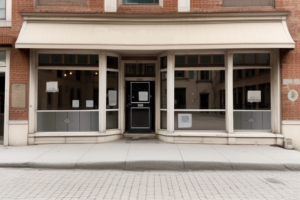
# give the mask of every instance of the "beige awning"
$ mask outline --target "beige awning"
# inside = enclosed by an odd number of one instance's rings
[[[115,15],[111,16],[103,15],[64,15],[38,14],[29,13],[23,14],[24,20],[21,32],[16,43],[16,48],[43,49],[86,49],[109,50],[169,50],[192,49],[238,49],[261,48],[294,48],[295,44],[288,30],[286,22],[286,17],[287,13],[241,13],[195,15],[176,15],[167,17],[162,15],[155,16],[125,16]]]

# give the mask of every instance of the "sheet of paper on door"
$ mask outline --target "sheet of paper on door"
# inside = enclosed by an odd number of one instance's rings
[[[139,92],[139,101],[148,101],[148,92]]]
[[[72,107],[75,108],[79,108],[79,100],[73,100],[72,103]]]
[[[251,91],[249,90],[247,95],[248,99],[248,102],[253,103],[257,102],[261,102],[261,91]]]
[[[94,101],[92,100],[86,100],[86,107],[89,108],[93,108],[94,106]]]
[[[192,126],[192,114],[178,114],[178,128],[191,128]]]
[[[109,106],[116,106],[117,104],[117,91],[115,90],[109,90],[108,92]]]

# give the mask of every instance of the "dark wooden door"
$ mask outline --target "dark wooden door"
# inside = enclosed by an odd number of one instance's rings
[[[126,115],[127,121],[127,129],[128,133],[152,133],[154,126],[154,100],[155,102],[154,93],[154,81],[131,81],[126,83],[126,97],[127,117]]]

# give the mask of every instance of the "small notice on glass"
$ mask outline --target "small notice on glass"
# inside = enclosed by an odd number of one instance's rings
[[[89,108],[93,108],[94,106],[94,101],[92,100],[86,100],[86,107]]]
[[[79,100],[73,100],[72,103],[72,107],[75,108],[79,108]]]
[[[192,126],[192,114],[178,114],[178,128],[191,128]]]
[[[117,104],[117,91],[115,90],[109,90],[108,92],[109,106],[116,106]]]
[[[249,89],[248,93],[247,98],[248,96],[248,102],[253,103],[261,102],[261,91],[250,91]]]
[[[58,82],[54,81],[50,81],[52,82],[46,82],[46,92],[59,92],[58,86]]]
[[[148,92],[139,92],[139,101],[148,101]]]

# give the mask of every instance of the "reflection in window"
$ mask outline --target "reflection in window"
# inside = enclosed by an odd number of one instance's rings
[[[38,110],[78,110],[85,109],[83,110],[92,109],[98,109],[98,86],[99,80],[97,75],[98,71],[76,71],[72,70],[72,74],[71,71],[64,71],[61,73],[57,72],[61,70],[38,70]],[[46,82],[57,82],[59,87],[59,92],[51,93],[46,93]],[[79,100],[83,102],[79,102],[81,106],[79,108],[73,105],[73,100]],[[81,77],[80,80],[81,81],[77,80],[77,75]],[[58,77],[58,74],[63,74],[63,77]],[[51,100],[49,100],[49,94],[51,94]],[[87,102],[89,100],[90,104]],[[77,97],[76,94],[76,90],[77,92]],[[93,102],[93,104],[90,103]]]
[[[175,56],[175,67],[187,67],[185,66],[195,67],[200,66],[198,67],[205,66],[224,66],[224,55],[220,55],[222,54],[218,55],[179,55]]]
[[[162,72],[161,75],[161,109],[167,109],[167,74],[166,72]]]
[[[184,78],[185,76],[185,71],[175,71],[175,78]]]
[[[189,79],[179,79],[175,78],[175,109],[225,109],[225,104],[219,101],[225,101],[219,96],[221,95],[220,91],[224,91],[225,95],[225,82],[220,82],[220,78],[224,71],[224,75],[223,79],[225,80],[225,70],[206,70],[204,71],[183,71],[187,74],[190,74],[192,72],[196,75],[192,77],[191,75]]]
[[[234,130],[271,130],[271,86],[270,69],[264,69],[262,74],[257,72],[261,69],[246,69],[241,71],[246,74],[246,78],[236,79],[233,80],[233,93],[234,117]],[[247,75],[247,73],[251,72],[251,76]],[[235,73],[238,70],[234,70]],[[254,103],[252,99],[255,99]],[[242,111],[246,109],[248,111]]]
[[[270,64],[270,54],[266,53],[260,53],[258,54],[234,54],[233,61],[234,66],[241,66],[245,65],[252,66],[258,65],[257,66],[261,65],[262,66],[269,66]]]
[[[167,67],[167,57],[161,57],[160,62],[160,68],[162,69],[166,69]]]

